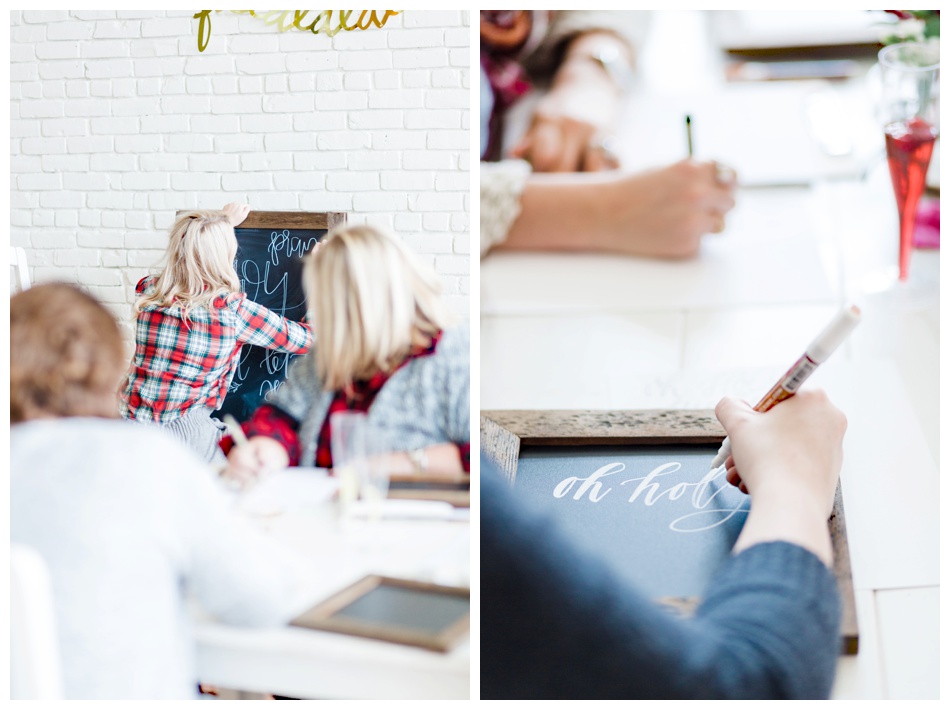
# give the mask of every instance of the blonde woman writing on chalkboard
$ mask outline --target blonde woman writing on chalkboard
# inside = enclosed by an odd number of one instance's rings
[[[384,435],[392,451],[391,473],[468,471],[469,451],[469,341],[466,327],[449,327],[450,316],[441,300],[437,274],[419,264],[401,241],[371,226],[352,226],[331,231],[319,249],[306,258],[303,275],[316,344],[308,355],[295,361],[283,386],[243,426],[249,443],[230,449],[228,474],[240,480],[252,479],[264,471],[294,465],[331,468],[330,415],[339,411],[363,411]]]
[[[122,394],[120,412],[128,419],[161,425],[208,461],[224,460],[218,445],[224,428],[210,413],[221,406],[235,373],[244,343],[291,353],[304,353],[313,341],[309,325],[291,321],[248,299],[242,291],[234,265],[238,245],[233,228],[243,222],[251,208],[231,202],[220,211],[195,211],[182,215],[171,229],[165,266],[157,276],[146,276],[137,284],[135,351],[128,379]]]

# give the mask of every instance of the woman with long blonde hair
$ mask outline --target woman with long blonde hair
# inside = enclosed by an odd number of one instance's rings
[[[242,293],[234,262],[238,248],[233,228],[243,222],[251,208],[232,202],[219,211],[191,211],[180,216],[171,229],[165,266],[157,276],[146,276],[137,284],[135,352],[120,406],[121,414],[128,419],[161,424],[209,462],[224,458],[218,445],[224,429],[210,414],[222,404],[236,370],[244,343],[291,353],[305,353],[313,341],[309,325],[290,321],[249,299]]]
[[[332,468],[330,414],[343,411],[363,411],[391,448],[390,472],[448,472],[469,470],[469,341],[467,328],[452,326],[452,319],[441,299],[439,278],[431,269],[423,266],[399,240],[373,226],[338,227],[308,256],[304,268],[304,282],[315,339],[314,349],[294,363],[285,383],[243,426],[249,443],[230,450],[228,473],[244,481],[266,470],[292,465]]]

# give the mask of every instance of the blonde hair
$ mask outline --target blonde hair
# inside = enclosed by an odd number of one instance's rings
[[[63,283],[48,283],[34,286],[13,296],[10,303],[10,419],[15,423],[41,418],[81,416],[118,417],[118,392],[127,364],[121,333],[114,316],[94,298],[76,286]]]
[[[317,372],[326,389],[335,391],[350,387],[353,382],[368,379],[378,372],[390,372],[409,355],[414,346],[427,346],[434,335],[449,325],[452,319],[440,297],[441,288],[437,275],[430,269],[423,267],[399,240],[371,226],[364,225],[336,228],[307,258],[304,268],[304,284],[314,330]]]
[[[209,305],[217,296],[240,291],[240,281],[233,265],[238,247],[233,227],[224,211],[205,210],[188,212],[181,215],[171,229],[164,268],[156,278],[154,292],[140,297],[135,304],[136,314],[147,306],[168,307],[178,304],[183,320],[187,321],[188,313],[192,308]]]

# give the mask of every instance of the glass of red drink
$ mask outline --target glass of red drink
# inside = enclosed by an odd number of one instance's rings
[[[925,187],[926,176],[939,130],[939,44],[935,42],[909,42],[887,46],[878,55],[882,82],[882,114],[888,163],[896,198],[900,223],[899,280],[907,280],[918,204]]]

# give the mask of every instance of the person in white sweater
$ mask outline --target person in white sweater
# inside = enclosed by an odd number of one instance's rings
[[[76,286],[44,283],[11,298],[11,542],[32,546],[43,557],[51,575],[65,696],[69,698],[195,698],[198,694],[192,605],[228,623],[259,626],[285,623],[314,603],[315,569],[232,513],[228,496],[209,467],[164,431],[118,418],[117,394],[126,361],[119,328],[107,310]]]

